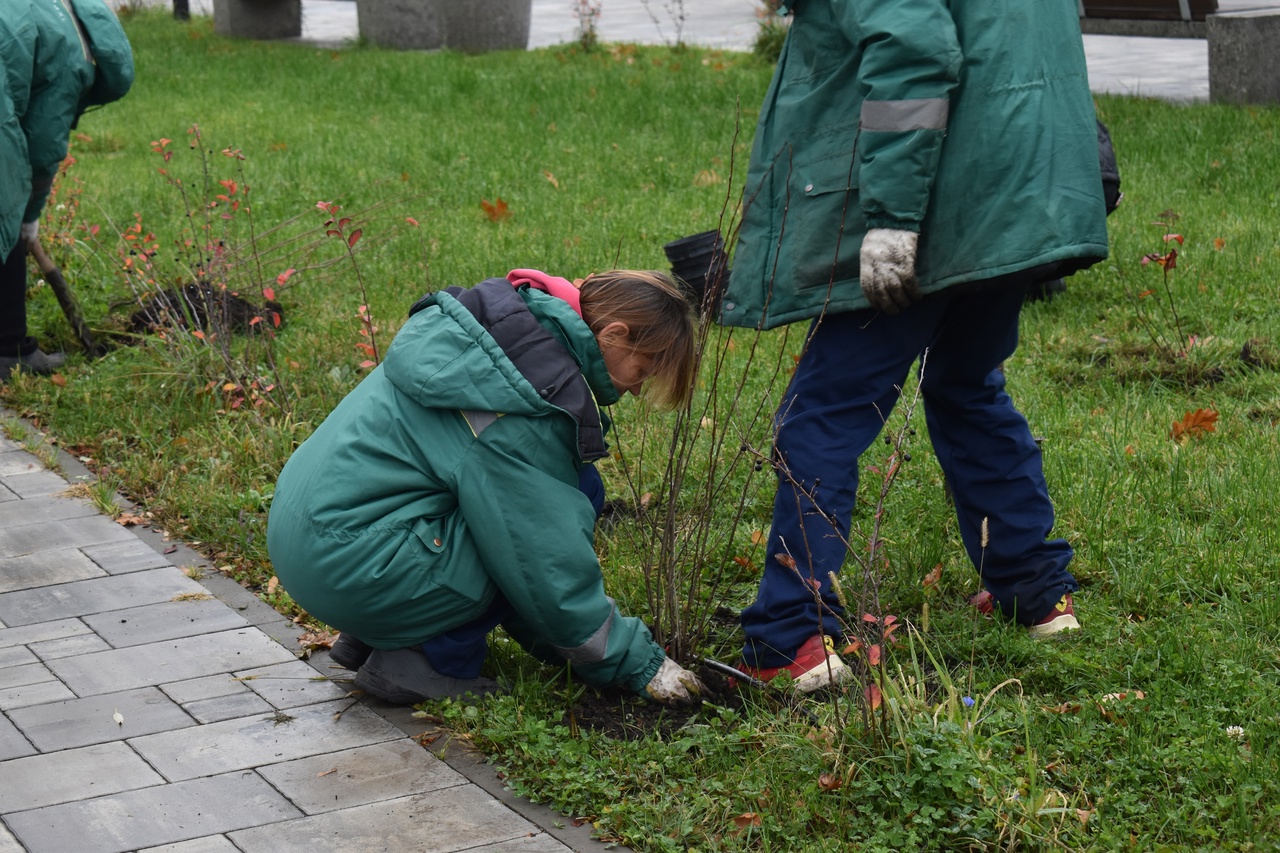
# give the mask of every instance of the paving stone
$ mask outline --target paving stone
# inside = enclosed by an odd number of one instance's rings
[[[16,527],[0,526],[0,557],[33,553],[41,550],[58,549],[120,541],[133,537],[133,533],[101,514],[38,524],[28,524]]]
[[[47,662],[49,667],[78,695],[86,696],[184,680],[222,672],[226,673],[291,660],[292,655],[256,629],[248,628],[195,637],[182,638]]]
[[[106,641],[95,635],[87,634],[68,638],[63,638],[32,644],[29,648],[43,660],[50,660],[58,658],[91,653],[112,648]]]
[[[30,853],[117,853],[224,833],[237,829],[275,824],[301,814],[254,772],[237,772],[219,776],[142,789],[6,815],[5,820],[12,832]]]
[[[40,466],[38,470],[33,469],[28,473],[10,476],[5,476],[5,486],[23,499],[53,494],[63,490],[67,487],[67,482],[59,475]]]
[[[514,840],[501,842],[496,844],[465,848],[467,853],[568,853],[571,849],[547,833],[542,832],[535,835],[525,836]],[[614,848],[624,850],[627,848]]]
[[[40,460],[34,455],[18,446],[0,451],[0,477],[8,478],[36,471],[46,470]]]
[[[239,853],[234,844],[224,835],[216,835],[179,843],[147,848],[136,853]],[[1,848],[0,853],[5,853]]]
[[[183,704],[183,709],[202,724],[220,722],[226,720],[254,716],[260,717],[276,710],[273,706],[257,694],[248,691],[237,695],[216,697]]]
[[[153,735],[132,740],[131,745],[167,778],[177,781],[343,750],[405,737],[400,730],[364,706],[352,706],[349,700],[292,709],[286,712],[237,719],[206,725],[190,730]]]
[[[79,619],[72,618],[15,627],[0,628],[0,648],[31,644],[54,639],[89,634],[92,630]]]
[[[116,576],[106,576],[48,587],[0,594],[0,620],[10,627],[92,614],[170,600],[181,594],[199,595],[208,593],[202,587],[175,568],[162,568],[145,572]]]
[[[70,801],[92,798],[165,783],[163,779],[123,742],[115,742],[14,759],[0,764],[0,774],[10,779],[22,779],[22,784],[0,786],[0,813],[17,812]]]
[[[0,593],[78,581],[106,575],[99,566],[75,549],[37,551],[33,553],[0,558]]]
[[[246,620],[217,599],[171,601],[86,616],[84,620],[98,635],[117,648],[248,627]]]
[[[410,738],[401,739],[335,753],[330,753],[259,768],[258,772],[307,814],[316,814],[433,791],[466,783],[465,778]]]
[[[172,565],[171,561],[135,537],[128,540],[99,545],[81,547],[81,551],[105,571],[110,574],[120,574]]]
[[[277,708],[287,708],[344,698],[350,693],[350,688],[336,684],[323,676],[307,663],[297,660],[293,662],[236,673],[250,689],[261,696]]]
[[[19,500],[19,496],[0,482],[0,502],[5,502]]]
[[[8,712],[11,720],[43,753],[185,728],[195,725],[195,720],[156,687],[138,689],[16,709]],[[117,711],[123,716],[123,724],[117,723],[113,717]]]
[[[35,684],[25,685],[0,690],[0,710],[7,711],[24,707],[75,698],[75,694],[59,681],[49,681]]]
[[[36,750],[13,723],[4,715],[0,713],[0,762],[28,755],[34,754]],[[10,784],[5,775],[6,785]]]
[[[43,664],[37,662],[17,665],[0,670],[0,690],[51,681],[55,678],[52,672]]]
[[[35,654],[25,646],[10,646],[8,647],[0,647],[0,670],[11,667],[39,662]]]
[[[370,804],[302,818],[278,825],[228,833],[231,839],[244,853],[348,853],[352,851],[414,851],[418,853],[446,853],[497,844],[505,851],[516,840],[541,834],[539,829],[474,786],[459,786],[422,795]],[[558,844],[544,849],[562,851],[568,849]]]
[[[26,499],[15,505],[6,508],[5,527],[16,527],[34,524],[46,524],[67,519],[101,515],[100,511],[89,501],[68,496],[64,493],[55,493]]]
[[[162,684],[161,689],[177,702],[184,705],[194,701],[237,694],[251,694],[247,686],[229,673],[219,673],[219,674]]]
[[[17,840],[1,823],[0,825],[0,853],[26,853]]]

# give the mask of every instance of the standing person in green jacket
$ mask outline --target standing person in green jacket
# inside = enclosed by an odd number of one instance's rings
[[[278,479],[268,523],[268,546],[276,574],[291,595],[307,612],[342,631],[331,652],[336,662],[357,671],[356,686],[387,701],[404,704],[493,690],[497,685],[481,676],[488,632],[499,625],[533,655],[550,662],[567,662],[585,682],[626,687],[664,703],[688,702],[702,688],[696,676],[666,657],[639,618],[623,616],[606,594],[592,534],[604,493],[591,462],[606,455],[607,418],[599,408],[651,387],[658,402],[676,404],[692,393],[695,341],[691,307],[677,286],[662,273],[615,271],[589,276],[580,286],[535,270],[517,270],[466,289],[451,287],[419,300],[378,367],[351,392],[289,459]]]
[[[1054,520],[1039,451],[1026,422],[1006,394],[1002,364],[1016,348],[1020,307],[1029,286],[1081,269],[1107,256],[1107,242],[1094,113],[1074,0],[796,0],[784,4],[794,16],[757,128],[744,194],[743,220],[720,319],[726,324],[765,329],[800,320],[811,321],[805,349],[776,415],[775,460],[779,482],[758,599],[742,613],[745,671],[767,680],[785,671],[804,692],[841,680],[848,670],[831,642],[841,634],[840,607],[830,580],[848,553],[860,457],[880,433],[916,361],[929,436],[952,494],[963,543],[983,586],[972,602],[1043,635],[1075,627],[1071,546],[1049,536]]]
[[[87,109],[122,98],[132,84],[134,73],[131,48],[117,18],[102,0],[0,0],[0,73],[0,164],[0,256],[5,260],[0,268],[0,382],[6,381],[15,370],[47,375],[57,369],[66,358],[60,353],[44,353],[28,333],[26,313],[27,265],[28,246],[38,238],[39,219],[61,163],[67,154],[69,134]]]

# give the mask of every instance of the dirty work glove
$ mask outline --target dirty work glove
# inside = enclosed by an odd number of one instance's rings
[[[918,234],[910,231],[893,229],[875,228],[868,230],[863,240],[860,257],[861,268],[860,279],[862,289],[872,308],[894,316],[920,297],[915,270]]]
[[[683,705],[695,703],[704,686],[695,674],[683,668],[670,658],[665,658],[658,672],[646,686],[645,690],[649,697],[660,703],[668,705]]]
[[[39,221],[28,222],[22,223],[20,227],[20,241],[28,246],[33,243],[38,239]]]

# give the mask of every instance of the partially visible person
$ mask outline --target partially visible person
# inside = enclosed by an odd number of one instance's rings
[[[832,646],[841,633],[841,609],[830,580],[846,559],[859,479],[859,458],[881,432],[917,359],[922,359],[920,387],[929,435],[954,500],[961,538],[983,588],[973,603],[1042,634],[1076,627],[1070,544],[1049,534],[1055,521],[1038,446],[1006,392],[1001,365],[1016,349],[1020,308],[1031,285],[1067,275],[1106,257],[1108,249],[1094,110],[1075,5],[1069,0],[1016,3],[969,0],[787,1],[794,17],[759,118],[744,194],[744,218],[719,319],[726,324],[765,329],[797,321],[811,321],[803,353],[776,415],[775,462],[779,479],[764,570],[756,601],[742,613],[745,671],[766,681],[785,671],[801,692],[838,682],[849,671]]]
[[[385,700],[403,704],[493,691],[498,685],[481,675],[489,632],[498,625],[540,660],[570,664],[574,674],[595,685],[621,685],[663,703],[692,702],[702,687],[696,676],[668,658],[639,618],[623,616],[606,593],[594,543],[594,524],[603,502],[602,485],[590,462],[605,456],[609,420],[600,408],[643,390],[659,403],[678,404],[692,392],[695,340],[691,307],[676,284],[663,273],[617,270],[590,276],[578,286],[536,270],[517,270],[466,289],[451,287],[420,299],[386,353],[385,360],[348,395],[289,459],[278,479],[269,518],[268,545],[276,576],[301,607],[341,632],[332,657],[357,672],[355,686]]]
[[[14,371],[49,374],[66,360],[62,353],[45,353],[28,333],[26,307],[28,245],[38,239],[40,217],[60,165],[67,153],[69,134],[86,110],[122,98],[133,84],[134,71],[131,47],[114,12],[101,0],[0,0],[0,68],[3,74],[0,108],[0,254],[4,259],[0,272],[0,382],[6,381]]]

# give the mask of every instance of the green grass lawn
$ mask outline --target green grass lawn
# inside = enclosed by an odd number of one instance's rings
[[[964,601],[976,588],[922,424],[891,424],[911,455],[883,502],[885,523],[873,523],[888,446],[869,450],[854,545],[879,537],[884,559],[869,576],[846,571],[847,592],[910,625],[870,675],[883,687],[884,703],[868,718],[859,691],[795,708],[763,693],[722,700],[673,725],[628,738],[577,724],[582,687],[497,641],[489,665],[514,688],[480,705],[429,708],[485,748],[517,788],[640,850],[1280,849],[1280,489],[1280,291],[1280,109],[1187,105],[1106,96],[1097,105],[1115,140],[1126,199],[1110,220],[1112,258],[1071,279],[1066,294],[1023,311],[1021,349],[1006,365],[1010,390],[1042,442],[1060,533],[1075,546],[1081,632],[1043,642],[974,615]],[[116,341],[141,292],[189,282],[199,266],[258,304],[270,288],[286,316],[276,336],[150,339],[91,360],[76,355],[57,379],[14,379],[0,399],[98,469],[108,491],[119,489],[283,611],[296,612],[286,593],[271,587],[263,533],[275,477],[291,451],[361,377],[370,342],[383,349],[421,293],[533,266],[572,278],[613,266],[664,268],[663,242],[730,223],[770,66],[746,54],[624,46],[465,56],[240,42],[214,37],[208,19],[180,25],[162,13],[136,13],[126,21],[139,69],[133,93],[83,120],[43,233],[100,337]],[[685,595],[695,653],[733,662],[740,640],[731,619],[711,617],[751,601],[773,485],[755,465],[798,336],[710,332],[699,408],[680,434],[697,429],[682,490],[669,489],[673,420],[628,403],[615,406],[617,455],[601,468],[623,511],[600,528],[598,542],[611,592],[626,609],[671,626],[658,604],[667,580]],[[47,286],[34,286],[28,310],[45,347],[76,345]],[[345,239],[327,237],[319,202],[336,202],[362,233],[351,260]],[[624,727],[646,709],[608,694]],[[1178,249],[1172,270],[1142,258]]]

